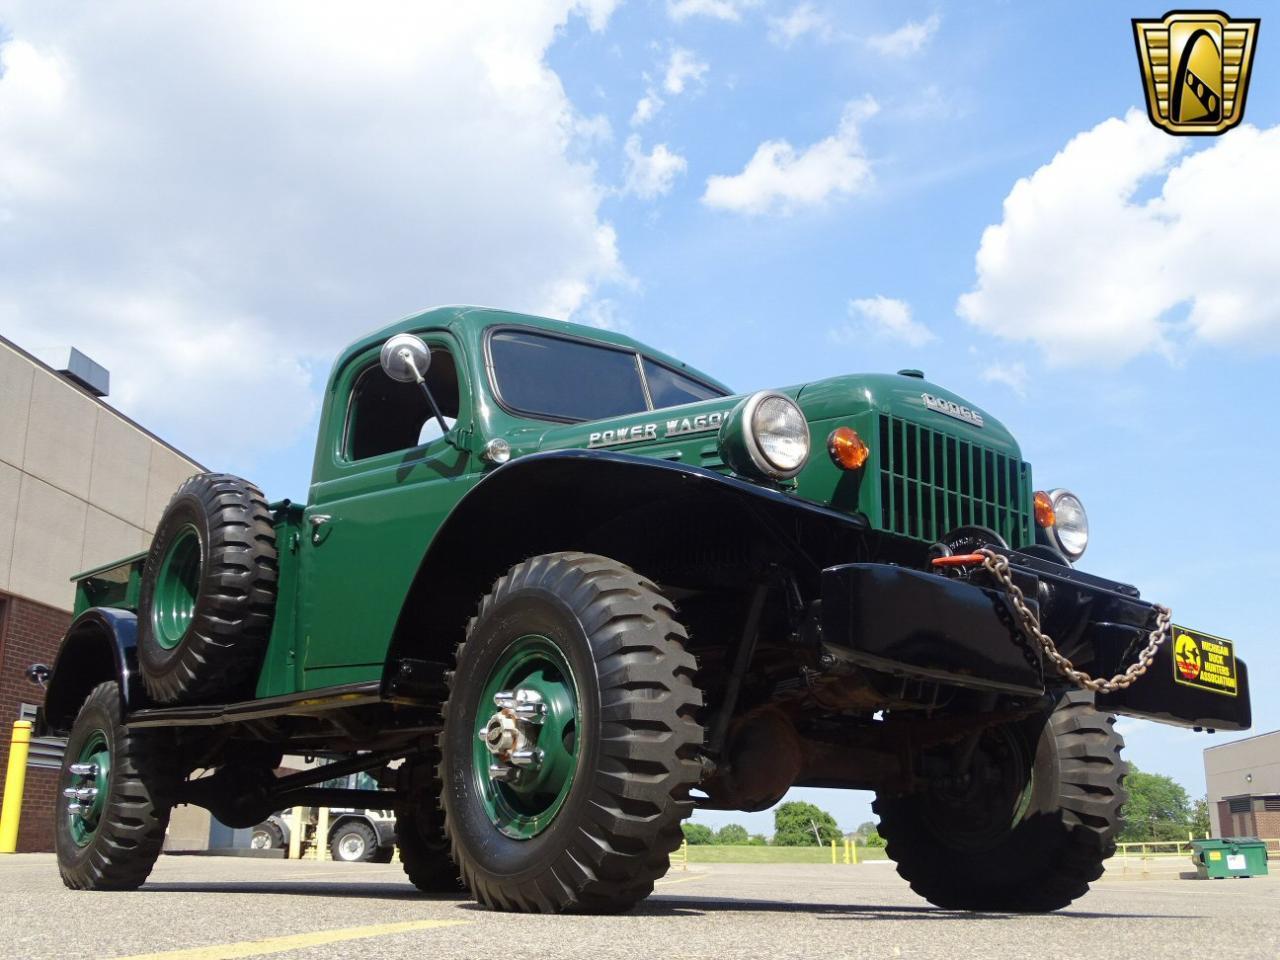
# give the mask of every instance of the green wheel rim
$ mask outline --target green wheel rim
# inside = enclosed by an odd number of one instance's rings
[[[201,567],[201,548],[199,534],[194,526],[186,525],[179,532],[164,554],[157,575],[151,602],[151,620],[152,634],[160,646],[167,650],[178,646],[187,632],[194,613],[198,596]]]
[[[93,764],[97,770],[92,774],[72,774],[70,788],[93,788],[97,793],[87,802],[68,799],[68,804],[79,803],[79,807],[74,807],[68,811],[71,836],[75,843],[82,847],[88,845],[99,827],[109,792],[111,761],[110,751],[105,732],[94,729],[81,749],[76,762],[80,764]]]
[[[500,656],[482,690],[472,741],[474,777],[485,811],[500,832],[513,839],[530,839],[548,828],[568,797],[577,769],[580,737],[579,691],[570,666],[558,647],[548,637],[527,634],[513,642]],[[525,733],[541,753],[541,761],[534,767],[518,770],[513,780],[494,779],[489,766],[497,761],[482,739],[487,725],[495,710],[494,698],[497,693],[524,690],[536,693],[546,708],[540,725],[525,725]]]

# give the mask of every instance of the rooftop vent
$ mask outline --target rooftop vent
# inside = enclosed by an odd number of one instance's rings
[[[82,387],[97,397],[108,396],[110,376],[108,370],[94,361],[77,349],[72,347],[66,367],[58,372],[68,379]]]

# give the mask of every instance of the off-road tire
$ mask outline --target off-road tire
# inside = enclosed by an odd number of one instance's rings
[[[450,856],[449,845],[444,832],[444,816],[441,803],[437,751],[433,748],[425,759],[406,761],[399,769],[395,805],[395,837],[403,869],[411,883],[424,893],[458,893],[465,889],[456,866]]]
[[[379,847],[376,831],[366,823],[355,821],[344,824],[332,832],[329,844],[331,857],[334,861],[343,862],[371,862],[376,859]],[[358,834],[365,843],[361,855],[355,858],[349,859],[341,855],[340,847],[342,839],[353,834]]]
[[[494,909],[550,913],[565,911],[603,913],[624,911],[650,894],[682,840],[681,823],[694,809],[688,790],[700,779],[703,730],[697,719],[703,696],[694,683],[697,662],[684,648],[688,638],[672,606],[655,585],[618,562],[597,555],[571,552],[538,556],[513,566],[482,601],[458,650],[440,745],[446,833],[464,882],[479,902]],[[541,832],[525,840],[507,836],[494,825],[480,798],[472,750],[479,728],[494,706],[477,702],[491,669],[519,637],[533,633],[550,639],[567,661],[579,686],[576,772],[562,806]]]
[[[161,851],[171,809],[164,797],[171,794],[175,781],[172,768],[173,745],[164,730],[131,730],[122,723],[119,687],[112,680],[96,686],[84,701],[72,726],[54,800],[54,838],[59,871],[66,887],[82,890],[132,890],[144,883]],[[104,736],[111,758],[105,803],[96,829],[84,845],[78,845],[72,835],[69,801],[61,792],[73,783],[70,768],[87,740],[97,732]]]
[[[1053,711],[1022,726],[1030,743],[1035,745],[1033,790],[1029,813],[986,850],[958,850],[949,845],[945,830],[930,812],[927,794],[878,797],[873,807],[880,819],[879,831],[887,843],[887,853],[915,892],[939,907],[957,910],[1040,913],[1061,909],[1086,893],[1091,882],[1101,877],[1104,861],[1114,854],[1126,793],[1123,783],[1128,768],[1120,756],[1124,743],[1115,729],[1115,717],[1095,710],[1093,694],[1078,689],[1063,694]]]
[[[228,474],[200,474],[185,480],[171,500],[157,528],[143,570],[138,613],[138,659],[143,682],[149,696],[158,703],[199,703],[250,697],[269,635],[275,607],[278,565],[273,519],[261,490],[246,481]],[[163,640],[157,586],[165,560],[179,537],[189,537],[193,530],[199,542],[198,592],[182,637]]]
[[[284,833],[279,824],[270,820],[266,820],[254,827],[251,836],[250,843],[251,849],[263,849],[267,850],[284,849],[287,845],[284,838]],[[267,846],[255,846],[254,843],[260,835],[267,840]]]

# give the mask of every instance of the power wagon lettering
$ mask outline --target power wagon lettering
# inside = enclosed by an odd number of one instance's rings
[[[651,441],[659,439],[658,428],[663,427],[662,438],[672,438],[685,435],[718,430],[726,414],[725,410],[668,420],[663,423],[649,423],[626,426],[592,432],[589,436],[588,447],[593,448],[644,441]]]

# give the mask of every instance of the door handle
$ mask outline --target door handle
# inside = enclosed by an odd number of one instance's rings
[[[314,514],[309,517],[309,522],[312,529],[311,537],[313,544],[319,544],[323,538],[322,528],[332,520],[332,516],[325,514]]]

